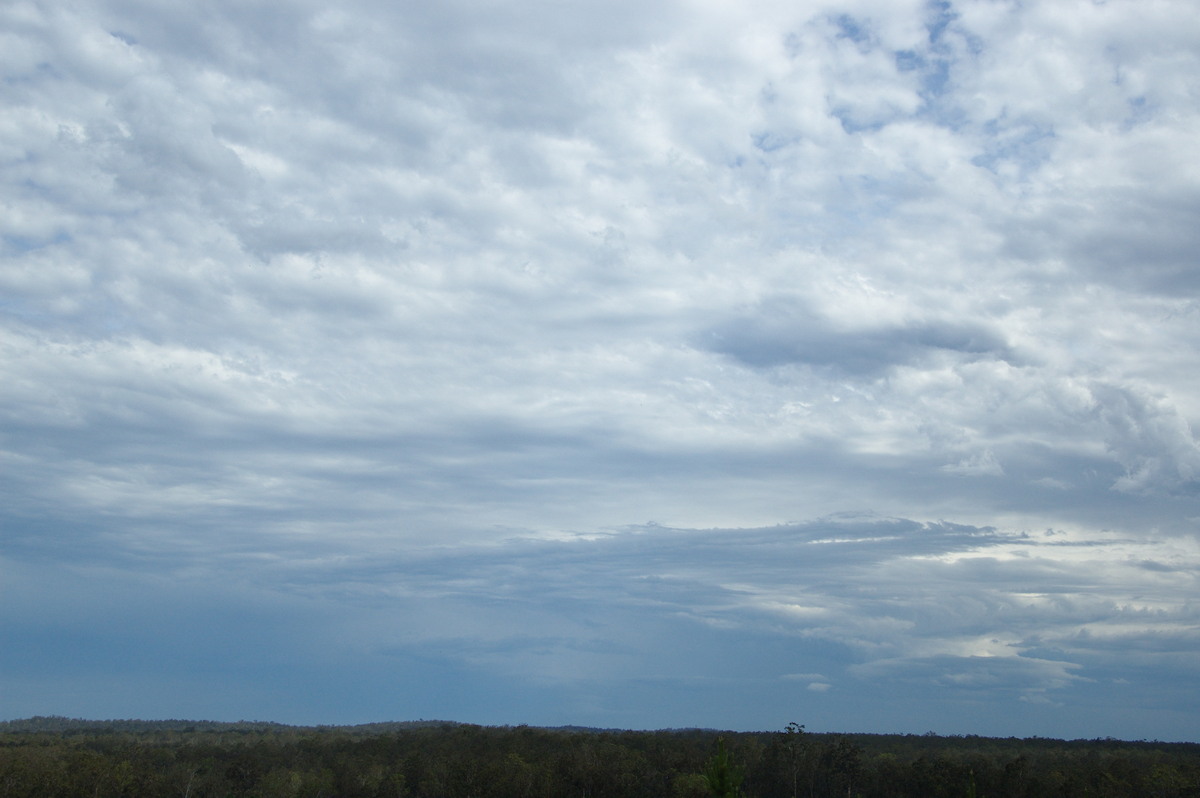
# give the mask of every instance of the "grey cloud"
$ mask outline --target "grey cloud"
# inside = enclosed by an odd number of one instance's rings
[[[1193,256],[1199,243],[1192,222],[1200,209],[1200,202],[1190,186],[1174,189],[1139,188],[1116,187],[1099,189],[1099,196],[1083,206],[1056,202],[1056,213],[1014,218],[1005,222],[1008,251],[1019,257],[1037,261],[1052,257],[1063,258],[1089,277],[1135,293],[1149,292],[1175,296],[1196,294],[1200,272]]]
[[[855,675],[865,679],[921,684],[949,690],[968,691],[981,689],[1039,695],[1047,691],[1066,687],[1074,680],[1080,678],[1076,673],[1080,667],[1074,663],[1025,657],[940,657],[881,661],[852,668]]]
[[[1184,729],[1149,680],[1186,684],[1176,666],[1193,645],[1187,596],[1197,504],[1195,308],[1190,306],[1194,43],[1175,21],[1185,4],[1080,6],[1069,16],[1046,5],[850,4],[842,21],[802,8],[515,4],[171,5],[91,0],[67,8],[30,3],[0,9],[6,31],[0,154],[0,510],[5,561],[30,572],[6,618],[51,661],[76,643],[110,665],[141,632],[110,623],[92,637],[53,622],[38,636],[38,598],[88,571],[89,596],[115,589],[104,611],[166,629],[171,619],[140,608],[162,583],[188,622],[232,647],[270,626],[311,629],[320,651],[266,635],[280,650],[221,674],[240,687],[195,712],[293,712],[287,695],[316,695],[329,672],[362,674],[343,695],[307,704],[309,713],[372,712],[397,683],[428,682],[445,705],[408,695],[388,709],[436,716],[487,704],[501,723],[521,701],[559,722],[610,722],[690,725],[698,685],[725,685],[721,712],[754,726],[792,699],[839,723],[907,723],[927,710],[969,729],[964,701],[990,707],[1006,733],[1055,732],[1067,715],[1112,724],[1094,685],[1129,681],[1124,707],[1153,698],[1157,717]],[[192,645],[168,628],[148,712],[221,686],[186,668]],[[53,678],[20,671],[31,715],[41,695],[139,693],[112,671],[88,676],[62,661]],[[1157,648],[1137,662],[1118,650],[1152,622]],[[870,667],[889,685],[924,685],[911,702],[871,692]],[[216,631],[239,602],[263,608],[225,638]],[[1064,703],[1065,712],[1012,707],[1012,694]],[[883,517],[828,514],[871,507]]]
[[[1200,480],[1200,450],[1185,419],[1171,406],[1133,391],[1110,386],[1097,386],[1093,390],[1098,414],[1106,426],[1106,442],[1127,473],[1114,483],[1115,489],[1133,492],[1167,492],[1182,491],[1194,493]]]
[[[452,668],[482,669],[520,681],[561,685],[570,679],[609,684],[614,691],[668,671],[704,679],[782,678],[797,673],[823,673],[820,683],[874,690],[897,684],[946,697],[947,689],[985,703],[1016,695],[1070,704],[1077,688],[1100,674],[1106,679],[1171,664],[1147,656],[1098,658],[1099,652],[1146,639],[1134,616],[1113,606],[1134,591],[1175,605],[1174,611],[1153,616],[1180,656],[1197,646],[1186,601],[1149,582],[1135,586],[1096,568],[1106,554],[1078,563],[1052,543],[967,526],[848,516],[815,522],[758,529],[692,530],[643,525],[589,538],[543,541],[517,538],[500,545],[410,551],[401,556],[226,560],[222,571],[236,584],[253,569],[255,582],[303,601],[315,601],[337,617],[342,605],[358,614],[343,645],[371,657],[435,656]],[[1014,547],[1038,557],[996,558]],[[1089,629],[1106,643],[1092,645],[1078,630]],[[1054,600],[1031,600],[1030,591],[1060,595]],[[671,655],[654,641],[671,640]]]
[[[1200,242],[1192,223],[1200,213],[1200,194],[1187,190],[1125,199],[1117,198],[1101,211],[1104,218],[1121,221],[1094,227],[1087,226],[1067,239],[1073,259],[1102,278],[1123,287],[1160,292],[1170,295],[1195,295],[1200,288],[1200,267],[1194,255]]]
[[[865,320],[861,329],[840,330],[806,304],[794,304],[781,301],[765,302],[751,311],[708,329],[699,338],[698,345],[753,367],[772,367],[798,363],[871,378],[895,366],[913,364],[936,352],[956,353],[971,359],[986,358],[1009,360],[1013,357],[1001,335],[983,325],[958,322],[926,322],[880,327]]]

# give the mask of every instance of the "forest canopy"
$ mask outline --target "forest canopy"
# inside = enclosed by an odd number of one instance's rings
[[[155,721],[83,721],[54,716],[0,723],[0,793],[9,798],[41,796],[182,796],[188,798],[211,796],[342,796],[346,798],[503,798],[622,797],[738,795],[746,798],[868,796],[937,798],[941,796],[1055,796],[1200,796],[1200,744],[1150,741],[1074,740],[808,733],[797,722],[778,732],[737,732],[695,729],[648,731],[595,730],[578,728],[486,727],[441,720],[344,726],[297,727],[265,722]]]

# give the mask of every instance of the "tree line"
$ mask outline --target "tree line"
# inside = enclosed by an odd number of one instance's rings
[[[435,721],[350,727],[293,727],[276,724],[175,721],[73,721],[62,717],[0,723],[0,795],[10,798],[138,798],[142,796],[293,798],[529,798],[844,798],[1069,798],[1073,796],[1200,798],[1200,744],[1180,743],[962,737],[809,733],[796,722],[779,732],[720,732],[709,730],[630,731],[481,726]]]

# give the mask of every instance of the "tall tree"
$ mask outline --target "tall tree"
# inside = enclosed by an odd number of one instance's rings
[[[731,757],[726,748],[724,737],[719,737],[717,743],[717,753],[706,763],[704,775],[710,792],[716,798],[738,798],[744,775],[743,769],[733,764]]]

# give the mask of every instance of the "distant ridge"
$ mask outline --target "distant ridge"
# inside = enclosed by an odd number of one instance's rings
[[[234,722],[179,719],[147,720],[135,719],[110,719],[104,720],[73,718],[62,716],[35,716],[29,718],[0,721],[0,733],[29,733],[34,732],[55,733],[115,731],[136,733],[153,732],[232,732],[305,731],[336,730],[373,734],[421,728],[435,728],[464,725],[456,721],[436,720],[424,720],[370,723],[355,725],[294,725],[268,721],[250,721],[242,720]]]
[[[332,724],[301,725],[280,723],[271,721],[222,721],[179,719],[146,720],[140,719],[88,719],[59,716],[34,716],[29,718],[0,721],[0,732],[19,733],[43,732],[54,733],[115,731],[136,733],[151,732],[223,732],[318,731],[324,730],[368,734],[383,734],[391,732],[417,729],[480,725],[465,722],[434,719],[376,722],[340,725]],[[502,729],[532,728],[547,731],[574,734],[616,734],[631,731],[627,729],[571,725],[555,726],[507,725],[492,727]],[[719,733],[720,729],[688,727],[655,730],[664,733]]]
[[[288,724],[271,721],[222,721],[179,719],[146,720],[142,719],[89,719],[50,715],[0,721],[0,734],[144,734],[167,733],[258,734],[335,733],[367,737],[405,731],[424,730],[470,729],[509,732],[525,729],[564,735],[624,735],[628,734],[757,736],[779,734],[779,730],[738,731],[708,727],[661,728],[657,730],[592,727],[575,725],[545,726],[526,724],[487,725],[451,720],[426,719],[348,724]],[[1190,749],[1200,753],[1200,741],[1128,740],[1111,737],[1068,739],[1039,737],[987,737],[971,734],[940,735],[931,731],[924,734],[822,731],[805,733],[812,740],[843,738],[867,745],[903,740],[910,742],[919,739],[931,743],[965,748],[989,742],[1005,745],[1023,743],[1043,747],[1126,747]]]

